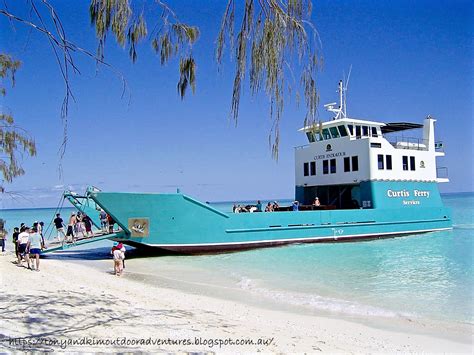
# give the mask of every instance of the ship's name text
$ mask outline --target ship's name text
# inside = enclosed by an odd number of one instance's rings
[[[319,155],[314,156],[314,160],[325,159],[338,157],[345,156],[346,154],[346,152],[338,152],[334,153],[330,153]]]
[[[388,191],[387,189],[387,196],[390,197],[409,197],[411,196],[410,191],[403,189],[405,190],[393,190],[389,189]],[[430,191],[422,190],[418,190],[414,189],[413,192],[414,197],[425,197],[429,198],[430,196]]]

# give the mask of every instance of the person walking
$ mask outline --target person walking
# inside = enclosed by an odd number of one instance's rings
[[[114,227],[115,221],[111,215],[107,214],[108,229],[109,233],[113,233],[114,231]]]
[[[28,270],[30,268],[29,249],[28,251],[29,244],[29,240],[30,236],[28,227],[25,226],[21,228],[24,230],[19,234],[18,239],[18,261],[17,266],[23,266],[22,261],[23,257],[24,257],[27,263]]]
[[[41,236],[36,228],[33,228],[30,233],[28,247],[29,251],[28,252],[30,257],[35,258],[36,264],[35,268],[33,260],[32,259],[31,268],[37,270],[35,271],[39,271],[40,257],[41,252],[44,247]]]
[[[66,237],[69,241],[69,235],[71,238],[71,242],[74,243],[75,243],[75,239],[74,228],[76,224],[77,220],[76,216],[74,212],[72,212],[68,222],[67,230],[66,235]]]
[[[103,210],[101,208],[99,216],[101,224],[101,229],[103,233],[106,233],[107,231],[107,213]]]
[[[56,217],[53,222],[54,222],[57,231],[57,235],[58,241],[63,245],[66,238],[66,234],[65,233],[63,220],[60,215],[60,213],[58,213],[57,212]],[[62,235],[62,240],[61,238]]]
[[[84,214],[82,218],[82,222],[84,223],[85,231],[85,236],[86,238],[91,237],[93,237],[92,228],[92,221],[90,217],[86,214]]]

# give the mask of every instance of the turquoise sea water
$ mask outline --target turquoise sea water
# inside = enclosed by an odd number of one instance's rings
[[[370,316],[419,318],[470,324],[474,323],[473,301],[474,291],[473,249],[474,245],[474,193],[443,195],[444,203],[452,209],[454,227],[452,231],[437,232],[398,238],[348,243],[304,244],[234,253],[205,256],[193,256],[137,257],[127,260],[127,274],[137,279],[171,287],[175,284],[208,287],[210,294],[220,295],[215,287],[237,294],[290,307],[295,306],[312,311],[325,311],[357,316]],[[31,223],[35,220],[44,220],[47,225],[54,213],[54,209],[37,209],[33,210],[2,210],[0,217],[7,219],[9,228],[22,222]],[[81,258],[92,254],[92,259],[107,258],[107,242],[101,242],[99,250],[92,244],[89,251],[79,254]],[[214,206],[226,211],[230,211],[231,203],[221,203]],[[104,263],[95,261],[95,267],[104,268]],[[67,216],[69,211],[63,211],[63,216]]]

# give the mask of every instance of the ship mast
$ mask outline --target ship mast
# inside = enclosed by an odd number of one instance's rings
[[[341,119],[347,117],[346,93],[348,86],[352,68],[352,64],[349,70],[348,76],[346,81],[345,74],[343,75],[345,80],[340,80],[338,84],[339,102],[339,106],[336,108],[337,103],[335,102],[324,105],[327,111],[335,113],[333,120]]]
[[[347,90],[347,86],[345,87],[344,88],[343,81],[344,80],[340,80],[338,84],[339,101],[339,105],[340,106],[336,107],[337,103],[335,102],[324,105],[327,111],[335,113],[333,120],[341,119],[342,118],[346,118],[346,106],[345,91]]]

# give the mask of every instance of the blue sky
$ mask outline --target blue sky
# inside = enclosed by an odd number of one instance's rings
[[[56,206],[65,186],[81,191],[88,183],[109,191],[172,192],[179,186],[183,192],[206,201],[289,198],[294,194],[294,146],[305,144],[305,137],[296,131],[302,126],[305,111],[287,99],[281,129],[280,159],[276,163],[271,157],[267,138],[271,123],[268,118],[267,98],[263,96],[252,98],[246,85],[242,99],[238,127],[228,120],[234,63],[225,60],[222,73],[218,73],[214,59],[214,46],[225,1],[169,1],[182,20],[200,26],[201,36],[193,51],[198,64],[197,93],[181,101],[175,88],[178,79],[176,61],[162,67],[147,43],[139,46],[139,57],[135,66],[130,62],[127,53],[110,40],[106,49],[106,59],[125,74],[131,99],[121,97],[121,81],[104,67],[97,74],[94,62],[80,56],[75,59],[82,73],[72,79],[75,102],[70,105],[67,152],[62,161],[63,175],[58,174],[59,157],[58,152],[62,138],[60,111],[64,90],[59,71],[48,43],[42,35],[17,24],[13,28],[5,18],[0,17],[1,51],[11,53],[23,62],[15,86],[1,102],[2,106],[11,110],[18,124],[28,130],[37,139],[38,157],[23,159],[26,174],[5,187],[26,197],[14,200],[4,195],[0,204],[2,208]],[[387,122],[399,121],[420,122],[429,114],[437,118],[437,139],[444,141],[447,156],[438,160],[439,166],[448,166],[451,183],[439,185],[442,192],[473,191],[473,123],[473,6],[471,1],[314,1],[313,19],[320,35],[324,65],[317,79],[321,98],[320,118],[330,118],[321,105],[335,100],[337,82],[352,64],[352,71],[348,97],[349,116]],[[96,47],[94,28],[89,27],[88,0],[78,1],[52,1],[63,20],[69,39],[94,52]],[[25,1],[7,1],[10,11],[25,15]]]

